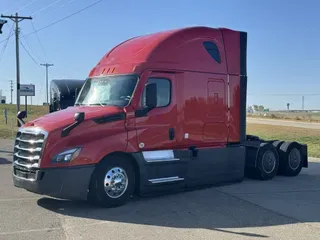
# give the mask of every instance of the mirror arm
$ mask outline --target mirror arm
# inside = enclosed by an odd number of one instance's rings
[[[23,126],[25,123],[23,120],[18,118],[18,120],[21,126]]]
[[[82,122],[76,121],[78,122],[75,122],[63,129],[61,133],[61,137],[65,137],[68,136],[71,131],[72,130],[80,124]]]
[[[61,137],[65,137],[69,135],[69,133],[81,123],[84,121],[84,116],[85,118],[84,112],[77,112],[75,115],[75,122],[64,128],[61,133]]]

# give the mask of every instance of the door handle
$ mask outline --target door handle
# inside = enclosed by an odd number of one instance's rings
[[[173,140],[175,136],[173,135],[175,135],[174,132],[174,128],[170,128],[169,131],[169,140]]]

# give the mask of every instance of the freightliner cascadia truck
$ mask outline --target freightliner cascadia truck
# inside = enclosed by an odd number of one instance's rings
[[[123,205],[134,195],[144,196],[241,181],[247,176],[264,180],[270,180],[278,174],[289,176],[297,176],[303,167],[308,167],[307,146],[301,143],[276,140],[265,140],[246,134],[247,55],[247,33],[224,28],[190,27],[135,37],[123,42],[109,51],[90,72],[78,95],[75,105],[28,122],[23,121],[25,113],[20,111],[16,116],[23,125],[18,131],[15,141],[13,167],[13,182],[15,186],[38,194],[65,199],[82,199],[106,207],[113,207]]]

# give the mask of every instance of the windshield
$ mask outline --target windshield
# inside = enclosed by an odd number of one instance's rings
[[[131,75],[122,75],[120,76],[107,76],[96,78],[87,79],[87,80],[82,88],[78,98],[75,105],[99,105],[103,106],[107,105],[122,106],[127,106],[131,98],[137,82],[137,76]]]

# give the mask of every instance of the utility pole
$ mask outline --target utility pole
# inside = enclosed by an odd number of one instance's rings
[[[7,18],[15,22],[15,30],[16,48],[16,79],[17,103],[17,112],[21,111],[20,110],[20,71],[19,52],[19,22],[20,22],[26,19],[31,20],[32,20],[32,17],[26,17],[18,16],[18,12],[14,15],[9,16],[5,15],[1,15],[2,18]],[[18,126],[20,126],[19,122],[18,121]]]
[[[304,96],[302,96],[302,110],[304,110]]]
[[[53,66],[55,65],[52,64],[47,63],[43,64],[40,64],[41,66],[45,66],[46,68],[46,96],[47,104],[49,107],[49,103],[48,90],[48,67]]]
[[[13,80],[10,80],[10,90],[11,96],[11,100],[10,104],[14,103],[13,102]]]

